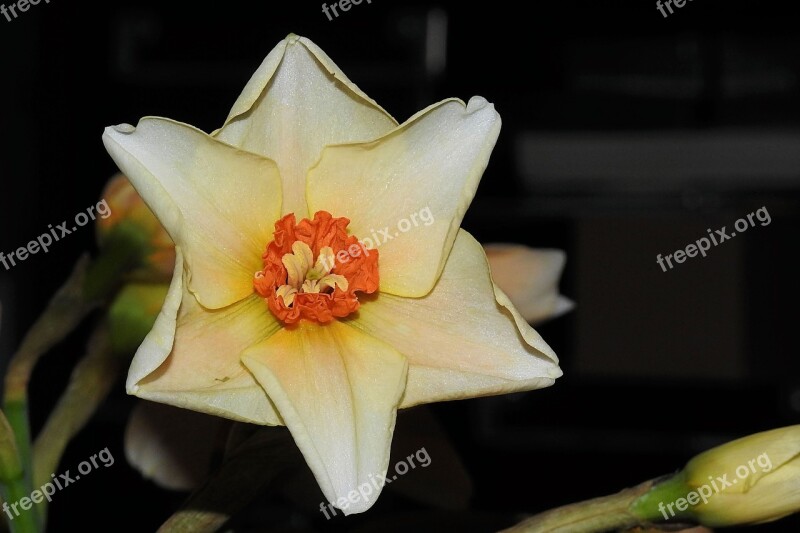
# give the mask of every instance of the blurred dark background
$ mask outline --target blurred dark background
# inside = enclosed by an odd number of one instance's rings
[[[511,524],[508,517],[605,494],[676,469],[697,452],[745,434],[796,423],[800,417],[800,363],[796,354],[796,304],[800,298],[794,257],[800,208],[800,36],[790,4],[692,1],[665,19],[652,2],[496,2],[471,6],[458,2],[365,2],[329,22],[318,1],[168,5],[140,0],[91,5],[56,1],[33,6],[10,23],[0,16],[0,93],[1,139],[0,250],[8,253],[96,202],[115,167],[99,140],[104,127],[153,115],[167,116],[210,131],[220,126],[246,81],[275,44],[291,31],[311,38],[368,94],[401,121],[442,97],[482,95],[495,104],[504,121],[501,137],[464,226],[483,242],[515,242],[567,250],[568,260],[561,291],[577,303],[576,311],[537,328],[560,356],[565,375],[551,389],[496,398],[469,400],[433,406],[476,485],[471,508],[483,518],[463,530],[486,531]],[[107,446],[118,461],[57,495],[52,506],[51,530],[153,531],[185,497],[159,490],[125,464],[121,436],[132,404],[121,383],[101,411],[67,450],[65,469]],[[93,231],[88,226],[7,271],[0,265],[0,299],[3,305],[0,369],[53,290],[63,282],[81,251],[94,247]],[[82,352],[87,328],[81,329],[48,358],[34,375],[32,423],[36,431],[65,384],[69,370]],[[656,263],[656,254],[669,254],[765,206],[772,220],[664,273]],[[318,530],[347,530],[361,519],[313,523]],[[800,521],[791,518],[753,531],[797,531]],[[378,513],[400,506],[391,495],[373,509]],[[286,528],[291,514],[272,518]]]

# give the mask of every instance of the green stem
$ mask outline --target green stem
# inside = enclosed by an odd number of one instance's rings
[[[653,481],[648,481],[635,487],[624,490],[616,494],[572,504],[541,513],[503,531],[500,533],[589,533],[633,527],[647,524],[645,519],[630,511],[629,507],[640,497],[648,492],[653,485]]]
[[[15,441],[15,448],[16,455],[19,461],[19,473],[15,472],[9,476],[10,478],[23,477],[25,473],[23,465],[30,464],[30,453],[26,458],[19,446],[19,441],[29,442],[29,434],[20,435],[16,432],[18,427],[26,431],[28,430],[27,417],[27,408],[24,402],[15,402],[10,403],[4,407],[3,413],[5,414],[6,420],[13,433]],[[27,452],[31,453],[29,447]]]
[[[30,498],[31,491],[28,490],[24,477],[21,476],[15,480],[11,480],[3,485],[2,498],[8,505],[8,510],[2,513],[8,523],[12,533],[39,533],[40,529],[35,507],[31,502],[29,507],[26,511],[21,507],[20,502],[23,498]],[[19,512],[18,516],[15,511]]]
[[[40,524],[34,504],[26,510],[20,507],[20,500],[24,497],[29,497],[31,493],[29,479],[23,465],[31,462],[23,463],[24,459],[17,444],[19,437],[13,430],[14,424],[27,428],[27,419],[25,405],[14,402],[9,410],[4,413],[0,410],[0,423],[2,427],[0,434],[0,483],[0,493],[5,504],[2,509],[2,514],[12,533],[38,533]],[[24,419],[24,423],[18,422]]]
[[[32,493],[32,463],[30,429],[29,423],[27,389],[33,370],[42,356],[71,332],[93,308],[94,304],[86,301],[83,296],[83,287],[87,266],[89,261],[87,256],[82,256],[70,276],[65,283],[56,293],[40,316],[26,334],[18,350],[10,361],[5,378],[4,388],[3,407],[15,437],[17,447],[23,470],[23,486],[20,490],[28,494]]]
[[[43,355],[64,338],[96,307],[110,296],[119,285],[125,273],[138,264],[148,251],[147,238],[141,229],[124,222],[115,227],[96,260],[90,264],[87,254],[81,257],[69,277],[52,298],[43,312],[26,334],[18,350],[10,361],[4,381],[3,406],[13,433],[22,467],[20,479],[6,485],[12,503],[20,497],[31,495],[33,486],[34,466],[31,448],[31,438],[29,422],[27,389],[34,368]],[[37,531],[44,523],[44,516],[37,505],[28,512],[24,511],[12,522],[12,531]],[[47,455],[42,468],[52,468],[53,460],[57,464],[66,442],[61,442]],[[84,412],[74,420],[67,433],[86,422],[77,419],[89,416]],[[29,519],[33,520],[33,529],[27,529]],[[39,467],[37,478],[42,476]],[[46,507],[41,506],[43,514]]]
[[[93,333],[89,341],[86,355],[78,362],[71,375],[68,385],[35,441],[33,448],[33,486],[38,487],[44,485],[56,471],[68,443],[85,425],[108,394],[122,370],[123,360],[112,353],[108,332],[107,324],[103,321]],[[47,503],[45,499],[39,505],[41,517],[46,517]]]
[[[0,502],[5,520],[13,531],[37,531],[38,524],[33,510],[29,507],[27,511],[23,509],[15,509],[14,505],[19,505],[21,498],[28,495],[25,485],[23,467],[16,444],[16,438],[5,414],[0,410],[0,493],[3,497]]]
[[[0,520],[0,533],[5,533],[9,532],[8,516],[4,513],[3,512],[0,516],[4,520]],[[0,506],[2,506],[5,500],[0,496]],[[2,492],[1,490],[0,493]]]
[[[652,488],[631,504],[630,509],[634,513],[651,521],[664,521],[669,519],[678,522],[683,519],[692,519],[692,514],[688,512],[682,512],[670,508],[670,514],[667,513],[665,507],[686,496],[691,489],[686,483],[686,474],[683,470],[676,474],[664,477],[656,481]]]

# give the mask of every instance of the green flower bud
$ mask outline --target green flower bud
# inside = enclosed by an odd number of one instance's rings
[[[775,520],[800,510],[800,424],[751,435],[722,445],[705,452],[692,459],[685,468],[687,484],[696,491],[711,492],[693,510],[696,519],[704,525],[715,527],[749,524]]]
[[[124,175],[118,173],[107,184],[102,197],[107,204],[110,212],[109,216],[97,219],[96,229],[98,242],[101,250],[123,230],[129,234],[134,227],[138,236],[144,242],[146,250],[141,258],[138,266],[128,277],[137,281],[168,282],[172,277],[175,259],[175,246],[166,231]]]
[[[169,285],[163,284],[151,284],[133,283],[127,285],[120,290],[111,306],[109,313],[109,326],[112,348],[115,353],[126,356],[134,354],[146,336],[150,332],[166,298]]]
[[[657,482],[631,505],[630,510],[634,515],[646,520],[681,522],[692,521],[708,527],[721,527],[769,522],[800,511],[800,424],[755,434],[724,444],[700,454],[691,459],[682,471]]]

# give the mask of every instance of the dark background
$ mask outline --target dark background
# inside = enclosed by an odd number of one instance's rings
[[[499,241],[565,249],[569,255],[561,291],[578,303],[574,312],[537,328],[560,356],[565,375],[550,389],[498,398],[470,400],[433,406],[476,484],[471,508],[480,519],[451,529],[485,531],[511,524],[514,516],[612,492],[681,467],[693,455],[716,444],[754,432],[797,423],[800,407],[795,305],[799,298],[795,252],[800,206],[800,34],[788,4],[693,1],[665,19],[651,2],[440,2],[365,2],[329,22],[317,2],[239,2],[175,5],[144,1],[97,5],[54,0],[34,6],[10,23],[0,16],[0,181],[0,250],[7,253],[97,202],[104,183],[116,170],[100,142],[103,127],[152,115],[167,116],[210,131],[220,126],[248,78],[278,41],[291,32],[309,37],[332,57],[351,79],[400,121],[444,97],[482,95],[495,104],[504,121],[501,137],[464,226],[483,242]],[[96,417],[67,450],[65,469],[107,446],[118,461],[57,495],[52,506],[52,530],[153,531],[185,497],[157,489],[124,463],[121,434],[133,403],[121,383]],[[0,264],[0,299],[4,307],[0,368],[53,291],[63,282],[81,251],[95,246],[88,226],[6,272]],[[37,369],[32,388],[34,430],[42,425],[84,343],[87,327],[78,331]],[[773,220],[665,273],[655,263],[656,254],[668,254],[764,206]],[[389,495],[372,512],[419,507]],[[319,530],[346,530],[361,522],[354,520],[312,523]],[[796,531],[800,521],[790,518],[754,531]],[[273,527],[292,523],[291,509],[271,516]]]

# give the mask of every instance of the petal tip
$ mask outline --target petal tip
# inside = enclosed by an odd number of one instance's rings
[[[110,133],[108,132],[112,131],[116,133],[127,134],[135,133],[136,127],[130,124],[123,123],[114,126],[110,126],[106,128],[106,133]]]
[[[554,318],[565,314],[571,311],[575,308],[575,302],[566,297],[559,295],[556,304],[554,311]]]
[[[494,106],[484,98],[480,96],[473,96],[469,101],[467,105],[466,109],[468,113],[473,113],[481,110],[488,107],[493,110]]]
[[[343,513],[346,516],[363,513],[367,511],[372,507],[375,502],[377,498],[367,499],[368,500],[363,501],[359,499],[354,503],[352,503],[352,500],[348,500],[348,505],[344,506],[340,509]]]

